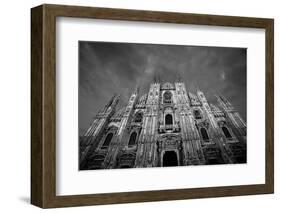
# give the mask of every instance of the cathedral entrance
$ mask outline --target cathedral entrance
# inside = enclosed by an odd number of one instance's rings
[[[174,151],[166,151],[163,156],[163,167],[178,166],[178,160],[177,153]]]

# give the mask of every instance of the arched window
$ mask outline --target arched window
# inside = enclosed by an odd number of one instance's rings
[[[127,145],[131,146],[136,144],[137,134],[138,133],[134,132],[130,135],[129,144]]]
[[[227,129],[224,125],[222,128],[222,130],[224,134],[227,139],[232,138],[232,137],[228,129],[228,127]]]
[[[200,114],[200,110],[196,109],[195,109],[193,113],[194,113],[195,120],[196,119],[201,119],[202,117],[201,112]]]
[[[165,117],[165,124],[168,125],[172,125],[173,123],[173,118],[171,114],[167,114]]]
[[[164,96],[164,103],[172,103],[172,93],[170,91],[166,91],[163,96]]]
[[[136,123],[141,122],[142,122],[143,114],[142,112],[138,112],[135,114],[134,121],[134,122],[138,122]]]
[[[102,146],[102,148],[104,148],[108,147],[113,137],[113,133],[109,133],[106,137],[106,138]]]
[[[200,133],[201,131],[201,135],[204,141],[208,141],[209,139],[208,133],[207,132],[205,128],[201,128]]]

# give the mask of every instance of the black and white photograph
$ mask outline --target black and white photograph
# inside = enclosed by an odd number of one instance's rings
[[[78,64],[79,80],[79,110],[78,114],[79,130],[79,151],[79,170],[85,170],[135,168],[187,166],[229,164],[243,164],[247,162],[247,48],[241,48],[156,44],[124,43],[85,41],[79,41],[78,47],[79,55]]]

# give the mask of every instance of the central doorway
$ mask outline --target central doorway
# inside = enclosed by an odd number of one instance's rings
[[[166,151],[163,156],[163,167],[178,166],[178,160],[177,153],[174,151]]]

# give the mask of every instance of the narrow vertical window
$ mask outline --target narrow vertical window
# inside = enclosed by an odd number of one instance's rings
[[[129,144],[127,145],[131,146],[136,144],[137,134],[138,133],[134,132],[130,135]]]
[[[109,133],[106,137],[106,138],[102,146],[102,148],[104,148],[108,147],[113,137],[113,133]]]
[[[232,137],[228,129],[224,126],[223,125],[222,130],[224,134],[227,139],[232,138]]]
[[[205,128],[201,128],[200,132],[201,130],[201,135],[204,141],[208,141],[209,139],[208,133],[207,132]]]

